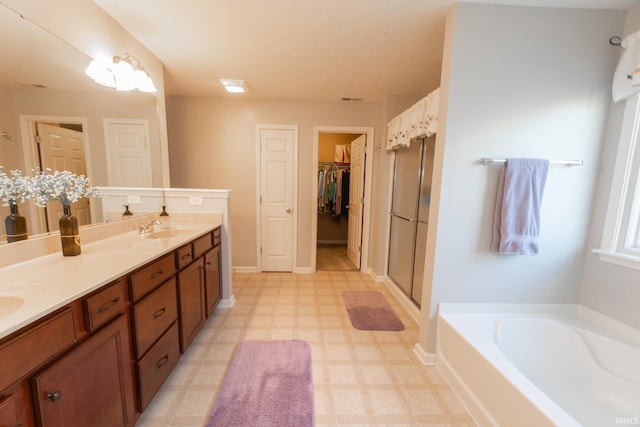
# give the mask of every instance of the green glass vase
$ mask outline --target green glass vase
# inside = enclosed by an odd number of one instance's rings
[[[7,237],[7,241],[10,243],[27,239],[28,237],[26,222],[26,220],[24,216],[19,215],[18,207],[17,204],[10,204],[10,214],[5,219],[5,226]]]
[[[71,207],[68,205],[63,205],[63,214],[59,220],[59,225],[62,249],[63,256],[76,256],[81,254],[81,250],[79,228],[77,218],[71,215]]]

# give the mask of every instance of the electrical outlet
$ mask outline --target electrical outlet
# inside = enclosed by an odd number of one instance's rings
[[[197,205],[201,205],[203,204],[203,200],[202,197],[189,197],[189,204],[193,206]]]
[[[133,196],[129,195],[128,197],[127,195],[127,203],[130,205],[139,204],[143,203],[141,201],[141,197],[139,196]]]

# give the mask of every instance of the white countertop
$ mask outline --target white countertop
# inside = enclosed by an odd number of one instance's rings
[[[65,305],[97,289],[200,236],[218,227],[220,223],[202,222],[174,225],[170,228],[177,231],[174,236],[159,238],[151,238],[152,235],[143,236],[134,231],[82,245],[82,254],[72,257],[66,257],[58,252],[6,267],[0,268],[0,339],[35,321]]]

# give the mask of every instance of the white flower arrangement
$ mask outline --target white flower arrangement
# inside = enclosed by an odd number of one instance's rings
[[[73,203],[84,197],[103,197],[95,188],[90,186],[89,178],[82,175],[77,175],[67,171],[56,171],[52,173],[50,169],[45,169],[45,171],[37,171],[37,173],[31,180],[31,184],[28,198],[34,199],[35,204],[41,207],[45,206],[48,201],[57,200],[63,204],[63,206],[68,206]]]
[[[9,206],[24,202],[29,197],[31,184],[31,179],[22,175],[22,172],[18,170],[12,170],[9,175],[2,171],[3,167],[0,165],[0,200],[2,200],[4,206]]]

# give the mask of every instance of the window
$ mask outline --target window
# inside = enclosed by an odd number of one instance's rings
[[[595,250],[599,255],[601,260],[625,266],[636,269],[640,269],[640,144],[638,140],[640,136],[640,97],[637,93],[628,98],[626,102],[614,172],[603,234],[601,249]]]

